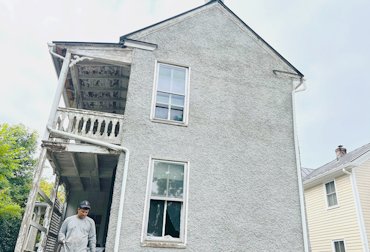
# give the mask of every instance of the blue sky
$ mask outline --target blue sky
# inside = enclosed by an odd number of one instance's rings
[[[335,158],[334,148],[341,143],[350,151],[370,142],[370,76],[368,72],[370,55],[370,34],[367,26],[370,22],[370,0],[337,1],[329,0],[280,1],[268,0],[225,0],[226,5],[282,55],[305,75],[307,90],[296,95],[296,113],[302,165],[306,167],[316,168]],[[43,134],[57,82],[57,78],[46,43],[55,40],[72,41],[118,42],[120,36],[188,10],[203,4],[204,0],[111,0],[107,1],[81,0],[50,1],[42,0],[0,0],[0,64],[1,74],[0,123],[21,123]]]

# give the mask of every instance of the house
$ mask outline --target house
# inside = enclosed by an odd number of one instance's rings
[[[18,239],[16,251],[23,251],[29,227],[40,230],[40,246],[48,252],[54,249],[59,225],[64,218],[73,214],[80,200],[87,199],[92,203],[91,214],[97,224],[98,244],[108,251],[151,251],[155,248],[164,248],[168,251],[224,251],[307,251],[303,194],[297,144],[294,126],[294,95],[304,87],[302,74],[240,19],[221,1],[210,1],[202,6],[121,37],[118,43],[100,43],[55,41],[49,46],[58,75],[58,86],[47,126],[34,182]],[[68,193],[65,207],[60,204],[54,192],[50,198],[38,190],[39,176],[45,161],[50,162],[56,173],[56,188],[63,183]],[[43,223],[34,223],[27,218],[31,213],[38,193],[51,205],[46,212]],[[62,96],[66,107],[57,107]]]
[[[343,252],[348,251],[369,251],[370,219],[370,196],[369,191],[370,187],[369,183],[370,175],[370,143],[348,153],[345,148],[341,145],[336,149],[337,158],[330,162],[314,170],[303,178],[304,182],[305,197],[310,241],[312,252],[323,251]]]

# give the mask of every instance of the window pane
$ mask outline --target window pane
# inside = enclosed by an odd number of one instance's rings
[[[326,188],[327,194],[333,193],[335,192],[335,188],[333,180],[332,182],[326,184]]]
[[[345,252],[344,242],[342,241],[339,242],[340,246],[340,252]]]
[[[168,117],[168,108],[160,106],[157,105],[155,109],[155,118],[167,119]]]
[[[177,109],[171,109],[170,115],[170,119],[172,120],[179,121],[183,121],[183,109],[181,108]]]
[[[156,200],[151,200],[150,203],[149,217],[148,221],[147,234],[149,236],[162,236],[163,219],[164,205],[164,201]]]
[[[169,181],[168,196],[171,197],[182,198],[183,196],[183,190],[184,170],[184,165],[170,164],[169,167]]]
[[[333,205],[337,205],[337,199],[336,194],[334,194],[332,195],[333,199]]]
[[[161,91],[170,92],[171,78],[171,68],[167,66],[163,65],[158,65],[160,66],[159,70],[158,83],[158,90]]]
[[[170,202],[167,202],[166,224],[165,229],[165,235],[170,235],[171,237],[178,238],[180,237],[180,230],[181,210],[181,202],[174,202],[168,201]]]
[[[168,164],[161,162],[155,162],[154,167],[152,183],[152,195],[157,196],[167,196],[167,186],[168,172]]]
[[[336,241],[335,243],[334,241],[335,251],[336,252],[345,252],[344,242],[342,241]]]
[[[337,252],[341,252],[340,251],[339,243],[337,242],[334,243],[335,247],[335,251]]]
[[[156,102],[158,103],[165,104],[169,104],[169,94],[164,93],[160,92],[157,92],[157,97]]]
[[[331,206],[337,205],[337,201],[336,194],[332,194],[327,196],[328,200],[328,205]]]
[[[174,68],[173,71],[172,87],[171,91],[172,93],[185,94],[185,86],[186,70],[184,69]]]
[[[180,106],[180,107],[184,107],[184,96],[175,95],[171,95],[171,105]]]

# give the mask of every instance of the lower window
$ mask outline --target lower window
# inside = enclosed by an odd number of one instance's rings
[[[162,160],[152,160],[150,170],[149,185],[147,199],[147,207],[144,226],[143,243],[144,246],[167,247],[180,247],[185,246],[186,191],[187,171],[187,164],[183,162],[178,162]]]
[[[343,240],[335,240],[337,241],[333,241],[334,245],[334,252],[345,252],[345,245]]]

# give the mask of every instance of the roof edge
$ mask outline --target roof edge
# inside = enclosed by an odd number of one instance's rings
[[[52,41],[52,43],[58,45],[75,46],[106,46],[117,47],[121,47],[124,45],[121,43],[103,42],[90,42],[72,41]]]
[[[248,29],[260,40],[285,63],[290,67],[302,78],[305,76],[286,59],[268,43],[249,26],[240,18],[229,8],[228,8],[222,0],[212,0],[208,2],[207,3],[174,16],[161,21],[156,23],[140,29],[124,35],[120,36],[120,43],[128,37],[134,34],[156,26],[171,20],[187,14],[191,12],[199,9],[209,5],[216,2],[220,4],[222,6],[238,20]]]
[[[156,26],[171,20],[187,14],[191,12],[201,8],[205,6],[209,5],[214,2],[220,2],[220,0],[214,0],[207,2],[207,3],[189,10],[185,12],[179,14],[166,19],[159,22],[153,24],[140,29],[129,33],[124,35],[120,36],[120,43],[128,37],[134,34]]]
[[[277,51],[267,42],[258,34],[249,26],[239,17],[229,8],[222,2],[224,1],[217,0],[217,1],[236,18],[245,26],[259,39],[264,43],[265,43],[267,47],[271,49],[275,54],[289,66],[302,78],[305,76],[295,67],[286,59]]]

